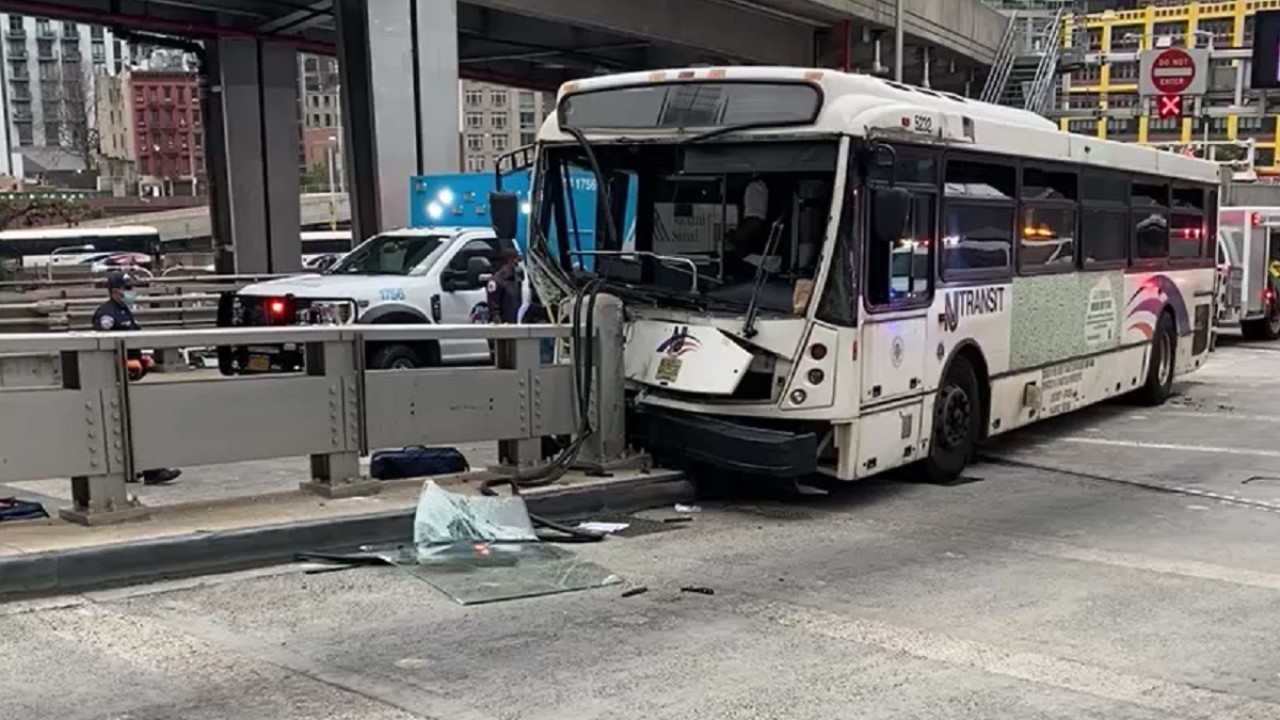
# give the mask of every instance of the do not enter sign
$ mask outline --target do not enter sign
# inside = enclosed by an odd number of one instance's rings
[[[1141,90],[1143,95],[1170,95],[1203,94],[1207,85],[1207,51],[1202,49],[1163,48],[1145,52],[1141,58]]]

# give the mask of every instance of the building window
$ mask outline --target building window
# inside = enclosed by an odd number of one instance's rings
[[[90,37],[95,40],[102,40],[104,37],[104,27],[97,25],[91,25],[90,28]]]
[[[508,94],[506,90],[490,90],[490,101],[493,106],[501,108],[507,106]]]
[[[469,112],[465,114],[465,127],[468,129],[479,129],[483,127],[484,117],[482,113],[474,112]]]
[[[508,149],[509,143],[509,138],[505,135],[494,135],[492,138],[492,147],[495,152],[504,152]]]
[[[536,139],[536,134],[533,132],[522,132],[520,135],[520,142],[522,146],[532,145]]]
[[[12,31],[22,31],[24,28],[23,21],[23,17],[19,15],[9,15],[9,29]]]
[[[470,152],[482,152],[484,148],[483,140],[483,136],[479,134],[468,134],[466,137],[466,149]]]
[[[490,114],[491,127],[497,130],[502,130],[507,128],[508,124],[508,116],[504,113],[495,112]]]
[[[486,159],[482,157],[470,157],[466,159],[467,172],[484,172],[486,169]]]
[[[466,90],[464,97],[464,102],[469,107],[477,107],[483,104],[483,92],[479,90]]]
[[[1111,118],[1106,121],[1106,132],[1109,137],[1114,135],[1127,136],[1137,136],[1137,120],[1133,118]]]
[[[1139,73],[1139,66],[1137,62],[1118,62],[1110,64],[1110,78],[1112,81],[1125,80],[1136,80]]]

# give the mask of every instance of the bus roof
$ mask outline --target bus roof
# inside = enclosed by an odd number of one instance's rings
[[[1140,146],[1062,132],[1056,123],[1032,112],[988,103],[861,74],[809,68],[748,66],[744,67],[691,68],[606,75],[565,83],[559,90],[557,103],[567,95],[625,87],[641,87],[664,83],[768,82],[813,84],[822,90],[823,105],[815,121],[808,125],[743,131],[741,135],[758,137],[849,134],[859,136],[875,135],[888,140],[952,147],[1032,159],[1070,162],[1218,184],[1222,180],[1218,163]],[[608,130],[598,133],[588,130],[590,137],[649,140],[673,137],[675,129]],[[551,113],[541,129],[540,140],[571,141],[572,137],[560,129],[558,113]],[[929,118],[928,124],[917,123],[917,115]]]
[[[0,230],[0,241],[9,240],[69,239],[79,239],[97,237],[117,237],[150,236],[158,235],[158,229],[148,226],[122,226],[108,228],[86,227],[77,227],[35,228],[19,230]]]

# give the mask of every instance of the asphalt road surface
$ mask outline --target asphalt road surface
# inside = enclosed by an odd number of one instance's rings
[[[1187,379],[1178,400],[1158,410],[1110,404],[1025,432],[991,449],[1002,461],[976,466],[965,483],[943,488],[890,480],[864,482],[832,496],[740,501],[703,508],[693,522],[573,550],[623,576],[628,585],[464,608],[402,571],[374,567],[311,575],[295,567],[0,606],[0,717],[7,719],[318,719],[815,718],[1146,720],[1177,718],[1276,720],[1280,715],[1280,471],[1280,345],[1224,347],[1205,370]],[[712,595],[679,592],[687,585],[706,586]],[[647,593],[623,598],[626,586],[647,586]]]

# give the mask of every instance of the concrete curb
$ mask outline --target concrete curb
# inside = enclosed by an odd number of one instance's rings
[[[202,533],[60,551],[51,551],[0,558],[0,599],[8,600],[61,594],[187,577],[235,571],[290,562],[299,551],[350,551],[359,545],[403,541],[412,536],[413,508],[396,511],[242,529],[233,531]],[[526,497],[530,512],[546,516],[586,515],[607,509],[613,512],[631,512],[689,500],[696,494],[693,484],[682,476],[667,476],[544,490]]]

